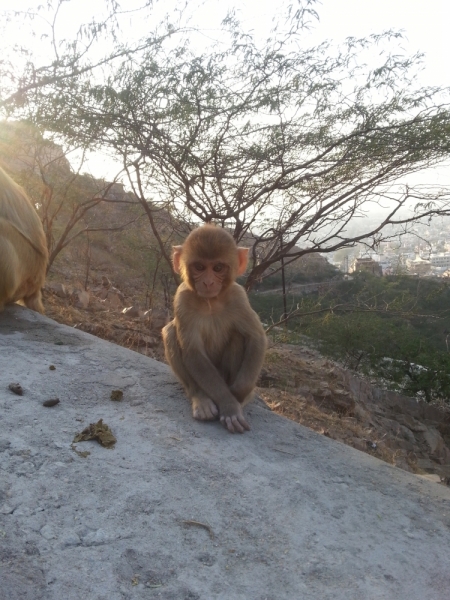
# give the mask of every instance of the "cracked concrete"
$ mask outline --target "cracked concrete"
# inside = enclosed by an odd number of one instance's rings
[[[445,600],[450,597],[450,490],[400,470],[271,413],[261,405],[253,404],[245,411],[253,430],[245,435],[229,435],[218,423],[203,424],[194,421],[182,390],[165,365],[17,306],[10,306],[0,316],[0,600],[120,600],[124,599],[223,600],[379,600]],[[78,443],[75,450],[91,452],[85,459],[71,448],[74,435],[102,417],[118,439],[114,449],[105,449],[94,441]],[[14,395],[7,387],[12,381],[22,384],[24,396]],[[123,402],[111,402],[110,395],[115,388],[124,391]],[[42,401],[58,397],[61,403],[51,408],[42,407]]]

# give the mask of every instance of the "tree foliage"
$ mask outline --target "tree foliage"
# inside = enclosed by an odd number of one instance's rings
[[[308,48],[304,34],[315,15],[313,2],[304,1],[291,8],[269,38],[261,41],[243,29],[233,14],[229,14],[209,45],[192,30],[187,33],[182,23],[163,22],[142,40],[128,45],[117,34],[117,8],[114,4],[110,17],[84,31],[88,40],[81,51],[80,37],[55,52],[55,59],[48,67],[28,64],[19,79],[10,79],[2,106],[12,115],[24,115],[43,130],[55,132],[75,144],[108,150],[120,158],[142,203],[147,203],[149,219],[153,210],[164,207],[176,221],[190,225],[212,220],[230,229],[236,240],[252,246],[252,261],[246,284],[248,290],[284,258],[286,264],[308,253],[330,252],[362,241],[373,247],[418,220],[449,213],[449,189],[407,185],[406,177],[444,161],[450,151],[450,113],[441,89],[419,89],[413,81],[420,56],[401,56],[398,45],[400,34],[388,32],[362,39],[349,38],[340,48],[328,42]],[[91,46],[105,29],[111,33],[111,48],[105,56],[89,55]],[[357,233],[352,226],[357,218],[361,221]],[[360,219],[370,212],[372,219]]]
[[[358,274],[353,280],[338,282],[309,296],[290,296],[291,318],[287,325],[291,331],[306,335],[317,342],[323,352],[342,362],[347,367],[388,382],[389,387],[408,395],[421,397],[427,401],[438,400],[449,402],[450,394],[450,288],[447,281],[422,280],[410,277],[376,277],[366,274]],[[254,294],[251,299],[254,307],[268,324],[272,318],[276,321],[283,311],[281,296]]]

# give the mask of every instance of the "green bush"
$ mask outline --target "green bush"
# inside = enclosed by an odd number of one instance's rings
[[[323,353],[343,362],[345,366],[382,379],[390,388],[409,395],[421,397],[428,401],[439,400],[450,402],[450,287],[445,281],[398,277],[383,278],[362,274],[349,281],[344,281],[335,285],[326,292],[305,297],[289,295],[287,303],[290,309],[297,308],[296,315],[287,324],[288,329],[298,334],[304,334],[316,342]],[[251,294],[251,302],[265,323],[276,322],[283,312],[283,300],[280,294]]]

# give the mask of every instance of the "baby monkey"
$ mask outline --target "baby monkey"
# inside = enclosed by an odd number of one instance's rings
[[[205,421],[219,419],[229,432],[243,433],[250,428],[243,414],[243,407],[252,399],[253,391],[263,363],[267,343],[265,333],[259,318],[251,307],[245,290],[235,282],[236,277],[245,273],[248,260],[248,249],[237,247],[233,237],[224,229],[208,224],[193,230],[182,245],[173,247],[173,260],[174,270],[181,275],[182,280],[174,299],[174,318],[162,331],[167,361],[183,385],[192,404],[194,418]]]

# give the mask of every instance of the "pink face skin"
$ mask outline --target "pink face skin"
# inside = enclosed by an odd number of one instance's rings
[[[224,281],[228,275],[229,269],[228,265],[219,261],[208,261],[204,260],[192,263],[189,268],[195,288],[198,296],[209,299],[217,297],[221,291]]]
[[[220,293],[224,285],[230,285],[230,265],[225,262],[219,260],[197,259],[190,259],[188,250],[185,257],[183,246],[173,246],[173,264],[175,273],[181,274],[184,281],[190,280],[194,285],[195,290],[198,296],[203,298],[210,299],[217,297]],[[232,279],[245,273],[247,266],[249,249],[239,247],[231,250],[231,252],[236,252],[237,258],[237,270],[236,274],[232,273]]]

